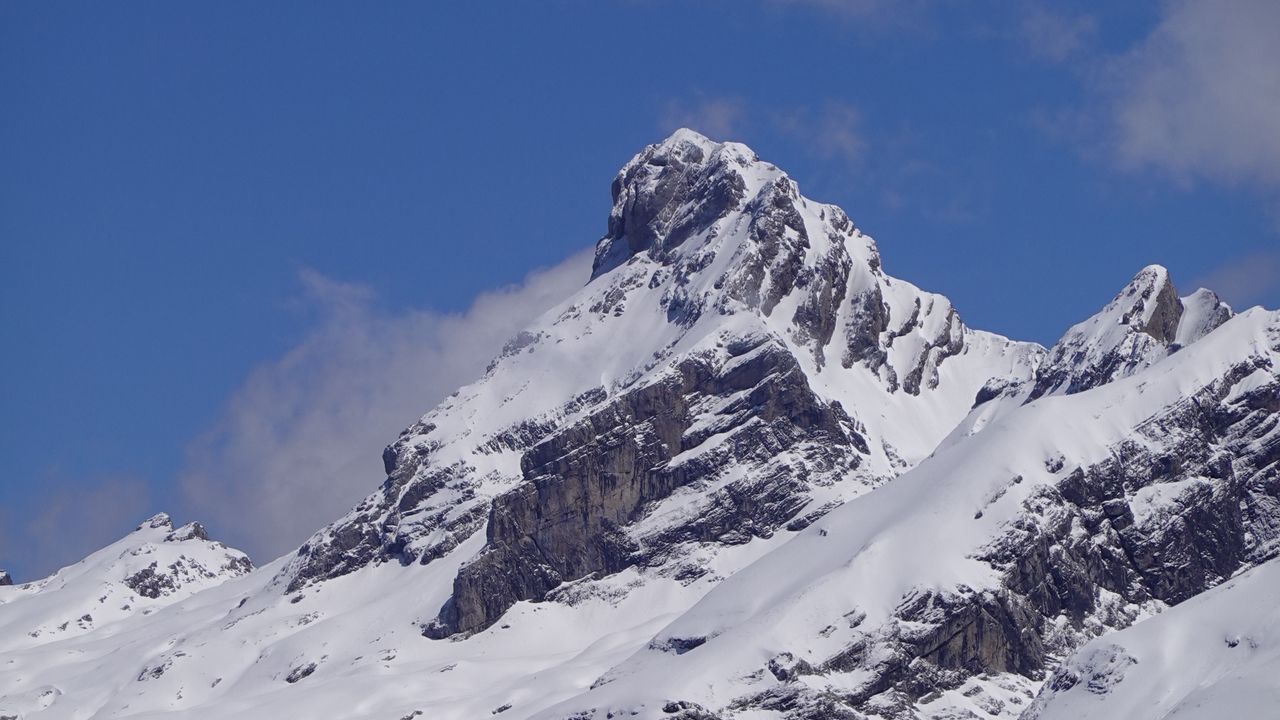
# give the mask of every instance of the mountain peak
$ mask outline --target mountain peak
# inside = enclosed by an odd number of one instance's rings
[[[1030,399],[1053,393],[1069,394],[1086,390],[1129,375],[1151,365],[1208,333],[1231,317],[1231,310],[1211,292],[1203,290],[1181,299],[1167,269],[1155,264],[1143,267],[1106,306],[1093,316],[1069,329],[1052,349],[1040,371]]]
[[[152,530],[158,530],[165,531],[165,535],[159,540],[163,542],[180,542],[193,539],[206,541],[210,539],[204,526],[199,522],[193,521],[175,529],[171,516],[164,512],[160,512],[145,520],[134,529],[133,534],[146,533]]]
[[[736,209],[766,182],[785,176],[778,168],[760,161],[752,149],[737,143],[718,143],[692,130],[680,129],[663,141],[648,146],[624,165],[611,185],[613,204],[605,237],[598,242],[592,278],[612,270],[638,253],[649,251],[657,258],[665,257],[692,237],[704,231]]]
[[[166,512],[160,512],[143,521],[140,525],[135,528],[135,532],[147,529],[154,529],[165,528],[172,529],[173,526],[171,517]]]
[[[1174,342],[1174,347],[1183,347],[1194,342],[1229,320],[1234,314],[1233,309],[1210,290],[1201,288],[1181,299],[1183,312]]]
[[[665,139],[653,145],[653,147],[674,149],[679,147],[696,146],[708,152],[713,151],[723,145],[723,143],[715,141],[693,129],[683,127],[676,130]]]
[[[739,143],[717,143],[691,131],[680,131],[638,153],[616,175],[608,234],[599,242],[592,281],[520,333],[476,384],[462,389],[403,433],[384,456],[388,480],[346,517],[311,537],[278,576],[289,593],[381,563],[432,564],[466,543],[481,543],[485,549],[455,575],[453,593],[422,628],[432,638],[483,630],[514,605],[595,573],[614,574],[633,564],[673,567],[697,543],[708,553],[809,523],[835,504],[886,480],[927,456],[967,413],[976,394],[992,379],[1028,383],[1043,349],[967,328],[949,300],[884,274],[876,246],[839,207],[806,199],[792,178]],[[570,509],[552,521],[542,502]]]
[[[1118,318],[1119,323],[1128,326],[1146,334],[1166,345],[1174,341],[1182,311],[1182,307],[1168,271],[1164,266],[1153,264],[1143,268],[1112,301],[1103,312],[1117,310],[1122,312]]]
[[[969,328],[949,300],[885,273],[875,244],[838,207],[806,199],[792,179],[745,147],[682,130],[640,152],[618,173],[608,234],[600,241],[593,278],[517,333],[479,379],[444,399],[383,451],[386,478],[345,516],[315,533],[293,554],[250,574],[248,557],[161,513],[111,545],[45,579],[0,591],[0,718],[52,712],[59,717],[270,715],[552,719],[781,717],[1022,717],[1042,679],[1078,645],[1212,587],[1231,589],[1239,568],[1274,557],[1280,544],[1275,468],[1280,465],[1280,313],[1253,309],[1237,317],[1209,290],[1180,298],[1166,268],[1145,266],[1091,317],[1071,328],[1053,350]],[[1089,653],[1045,686],[1051,692],[1112,682],[1110,655]],[[1216,644],[1218,658],[1249,658],[1253,630],[1215,624],[1189,647]],[[1166,677],[1148,644],[1131,645],[1153,679]],[[1182,626],[1160,625],[1154,641]]]
[[[210,539],[200,523],[189,523],[175,530],[169,514],[159,513],[140,523],[133,531],[101,549],[47,577],[6,590],[7,596],[0,596],[0,603],[7,611],[0,615],[0,654],[21,647],[33,647],[79,635],[176,603],[194,594],[250,572],[254,566],[246,554]],[[13,584],[4,582],[8,575],[0,571],[0,585]]]

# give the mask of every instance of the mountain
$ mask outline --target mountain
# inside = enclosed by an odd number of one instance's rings
[[[1154,657],[1145,627],[1164,633],[1204,617],[1190,602],[1214,602],[1246,614],[1280,548],[1280,313],[1255,309],[1236,314],[1207,289],[1181,298],[1163,267],[1145,267],[1111,302],[1048,349],[967,327],[949,300],[886,274],[876,244],[839,208],[806,199],[793,179],[746,148],[683,130],[637,154],[615,177],[608,226],[583,287],[514,337],[479,380],[449,397],[402,433],[383,453],[387,479],[348,514],[316,532],[296,552],[251,572],[244,556],[209,541],[197,524],[174,531],[165,517],[44,581],[0,590],[0,715],[47,718],[91,716],[461,718],[878,718],[1057,717],[1082,707],[1077,688],[1099,673],[1117,689],[1091,706],[1098,718],[1154,692],[1151,678],[1121,684],[1098,657]],[[1268,654],[1230,657],[1265,698]]]
[[[73,638],[145,616],[224,581],[250,572],[254,567],[246,555],[209,538],[200,523],[191,523],[175,529],[169,516],[163,513],[148,519],[122,539],[40,581],[14,586],[5,573],[6,586],[0,590],[0,653]]]
[[[483,529],[484,550],[458,575],[450,601],[425,626],[433,638],[484,629],[518,601],[538,599],[562,583],[639,566],[689,579],[705,573],[709,555],[806,524],[828,509],[887,480],[924,457],[966,413],[985,382],[1029,380],[1043,350],[965,327],[949,301],[884,274],[875,245],[837,208],[803,199],[794,181],[741,145],[716,143],[684,130],[633,158],[615,179],[608,234],[598,244],[591,282],[512,341],[479,382],[464,388],[403,433],[384,455],[389,480],[349,515],[310,539],[285,571],[291,591],[379,562],[431,563]]]

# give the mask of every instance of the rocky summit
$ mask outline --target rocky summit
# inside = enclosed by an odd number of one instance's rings
[[[42,581],[0,588],[0,717],[223,717],[478,718],[882,719],[1192,717],[1218,697],[1255,709],[1280,692],[1280,638],[1271,619],[1280,541],[1280,313],[1257,308],[1236,312],[1208,289],[1181,296],[1164,267],[1144,267],[1115,297],[1048,349],[968,327],[950,301],[888,274],[876,245],[841,208],[806,199],[795,180],[745,147],[682,130],[637,154],[614,178],[607,227],[581,288],[512,338],[483,374],[404,430],[383,452],[384,481],[346,515],[314,533],[296,552],[257,569],[195,523],[175,529],[167,516],[152,517],[124,539]]]

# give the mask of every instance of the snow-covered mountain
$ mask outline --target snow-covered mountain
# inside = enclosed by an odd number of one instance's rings
[[[591,282],[513,340],[480,381],[460,391],[403,433],[384,456],[389,480],[346,518],[314,535],[284,571],[291,591],[379,562],[430,563],[482,530],[485,549],[460,573],[445,608],[421,608],[429,635],[442,636],[486,628],[517,601],[538,599],[562,583],[639,566],[687,580],[704,573],[708,556],[803,523],[917,463],[965,416],[984,383],[1029,381],[1042,349],[966,328],[949,302],[884,274],[876,247],[839,208],[803,199],[794,181],[741,145],[716,143],[684,130],[632,159],[615,180],[608,235],[599,242]]]
[[[745,147],[683,130],[636,155],[615,178],[608,227],[583,288],[514,337],[481,379],[454,394],[401,434],[384,452],[387,480],[348,514],[314,534],[297,552],[251,572],[244,556],[207,540],[198,525],[174,531],[163,517],[46,581],[0,589],[0,715],[40,718],[125,716],[429,718],[881,718],[1055,717],[1084,707],[1105,718],[1162,690],[1102,657],[1155,658],[1145,627],[1177,628],[1204,616],[1189,603],[1245,609],[1280,548],[1280,314],[1256,309],[1237,314],[1205,289],[1180,298],[1164,268],[1146,267],[1098,314],[1071,328],[1051,350],[968,328],[948,300],[885,274],[876,245],[839,208],[805,199],[794,181]],[[1263,697],[1274,649],[1229,660]],[[1081,701],[1096,676],[1118,692]]]
[[[168,515],[162,513],[148,519],[122,539],[40,581],[14,586],[10,580],[0,592],[0,653],[86,635],[98,629],[145,616],[224,581],[250,572],[254,567],[246,555],[209,538],[200,523],[191,523],[175,529]]]

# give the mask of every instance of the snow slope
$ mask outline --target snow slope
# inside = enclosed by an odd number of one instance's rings
[[[1192,720],[1263,717],[1280,709],[1280,560],[1274,560],[1246,571],[1215,588],[1121,632],[1102,637],[1084,646],[1052,674],[1034,704],[1024,716],[1025,720],[1084,720],[1094,718],[1138,718]]]
[[[218,542],[209,540],[198,522],[175,529],[169,517],[162,513],[146,520],[129,535],[40,581],[0,587],[0,652],[9,652],[94,633],[115,632],[117,624],[137,620],[231,578],[247,574],[253,567],[247,556]]]
[[[576,587],[564,588],[556,602],[521,603],[505,615],[502,623],[459,642],[425,640],[418,627],[422,604],[439,606],[449,592],[449,578],[482,541],[478,535],[456,553],[428,566],[375,565],[290,595],[276,579],[285,559],[197,592],[159,609],[76,636],[49,637],[0,652],[0,714],[45,720],[92,717],[276,718],[289,717],[400,718],[417,712],[432,718],[477,718],[510,704],[506,717],[523,717],[572,696],[644,643],[713,584],[720,570],[744,564],[765,550],[765,544],[737,547],[711,564],[712,576],[695,583],[640,583],[636,571],[623,573],[589,591]],[[17,617],[4,605],[0,618]],[[29,615],[46,609],[33,603]]]

